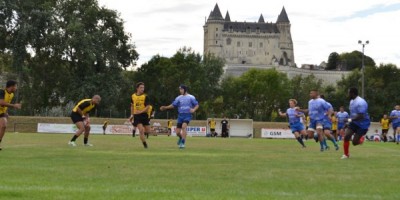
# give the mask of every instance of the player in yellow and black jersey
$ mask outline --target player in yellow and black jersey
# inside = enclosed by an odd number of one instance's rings
[[[390,125],[390,120],[386,114],[384,114],[382,120],[381,118],[380,122],[382,129],[382,133],[383,141],[386,142],[387,142],[387,135]]]
[[[172,132],[172,119],[169,119],[167,123],[168,132],[168,136],[170,136]]]
[[[149,147],[148,146],[145,139],[145,134],[147,134],[148,128],[144,128],[150,125],[148,112],[150,104],[149,105],[149,100],[147,96],[144,92],[145,86],[143,82],[140,82],[136,84],[136,91],[131,97],[131,115],[129,119],[128,120],[132,122],[133,120],[133,126],[138,128],[139,132],[140,138],[145,148]]]
[[[15,108],[17,109],[21,109],[21,104],[18,103],[12,104],[11,103],[14,96],[14,93],[17,89],[17,82],[13,80],[9,80],[6,84],[6,88],[0,90],[0,150],[2,150],[1,143],[2,140],[4,136],[7,125],[8,113],[7,111],[9,107]]]
[[[210,127],[211,137],[217,137],[217,135],[215,131],[216,126],[216,122],[213,117],[208,123],[209,127]]]
[[[84,145],[87,146],[92,146],[92,144],[88,143],[88,139],[90,132],[90,125],[89,112],[95,108],[100,103],[101,99],[102,98],[98,95],[94,95],[91,99],[84,99],[78,102],[72,110],[71,117],[72,120],[78,129],[72,138],[68,143],[68,144],[72,146],[76,146],[75,140],[79,137],[83,132],[84,134]]]

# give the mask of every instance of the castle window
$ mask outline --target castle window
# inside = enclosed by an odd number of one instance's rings
[[[252,42],[249,42],[249,47],[252,47]]]
[[[257,26],[256,33],[260,33],[260,28],[258,27]]]
[[[231,45],[231,38],[227,38],[226,40],[226,44],[229,45]]]
[[[218,34],[216,34],[216,37],[218,37]]]
[[[250,27],[247,27],[246,32],[249,33],[250,33]]]
[[[216,31],[218,31],[218,28],[216,28]]]
[[[264,43],[260,42],[259,47],[262,48],[263,48],[263,44]]]
[[[218,41],[216,41],[216,44],[218,44]]]
[[[233,27],[231,25],[229,28],[229,32],[233,32]]]
[[[240,42],[238,40],[237,45],[237,47],[240,47]]]

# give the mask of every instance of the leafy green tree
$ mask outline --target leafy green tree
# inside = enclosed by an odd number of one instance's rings
[[[344,53],[340,54],[340,60],[344,63],[345,63],[347,70],[360,69],[361,69],[362,65],[362,52],[358,51],[354,51],[350,53]],[[376,65],[374,61],[371,57],[364,55],[364,62],[365,66],[368,66],[375,67]]]
[[[124,31],[123,21],[115,11],[99,6],[97,0],[71,0],[65,1],[49,0],[16,1],[4,0],[4,4],[0,3],[0,17],[4,26],[0,30],[0,38],[6,40],[0,44],[0,50],[4,52],[10,52],[12,56],[12,63],[15,73],[19,74],[22,101],[26,104],[23,108],[26,114],[32,114],[36,110],[45,109],[90,97],[94,94],[99,94],[104,97],[100,109],[109,109],[113,104],[122,105],[121,99],[115,93],[126,87],[127,83],[122,74],[127,67],[134,65],[138,55],[131,41],[131,36]]]
[[[337,67],[340,63],[340,55],[336,52],[332,52],[329,56],[326,70],[333,70],[337,69]]]
[[[236,114],[241,116],[241,118],[249,118],[262,121],[271,120],[272,112],[278,109],[280,106],[285,105],[289,97],[289,90],[287,86],[289,82],[285,75],[274,70],[263,70],[251,69],[240,77],[236,78],[229,77],[224,80],[222,84],[224,99],[225,109],[229,111],[230,114]]]

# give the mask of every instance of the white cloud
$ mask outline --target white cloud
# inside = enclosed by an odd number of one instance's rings
[[[374,59],[376,63],[393,63],[400,67],[400,55],[397,49],[400,45],[400,29],[396,27],[400,22],[400,8],[398,0],[388,0],[378,1],[374,0],[354,1],[339,0],[335,1],[306,0],[302,1],[293,0],[271,1],[252,0],[242,1],[218,0],[218,5],[224,17],[228,9],[232,21],[257,21],[261,13],[267,22],[275,22],[284,5],[292,25],[291,31],[294,44],[296,64],[300,65],[306,63],[318,64],[326,60],[331,52],[343,53],[357,50],[361,51],[361,46],[356,41],[361,40],[369,40],[370,44],[366,46],[365,53]],[[171,56],[180,48],[184,46],[192,47],[196,51],[202,53],[203,49],[203,25],[210,12],[214,8],[216,1],[208,0],[199,1],[195,0],[155,0],[139,1],[113,0],[99,0],[99,4],[118,11],[125,22],[126,31],[131,32],[140,57],[137,65],[145,63],[153,56],[157,54]]]

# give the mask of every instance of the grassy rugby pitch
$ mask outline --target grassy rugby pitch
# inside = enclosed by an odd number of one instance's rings
[[[365,142],[362,146],[350,147],[351,159],[341,161],[342,149],[334,151],[330,142],[331,150],[319,153],[319,145],[312,140],[306,141],[307,148],[303,150],[295,140],[250,139],[234,138],[229,139],[193,137],[188,138],[186,150],[178,150],[175,137],[155,136],[148,138],[149,149],[144,149],[138,137],[107,135],[91,135],[90,142],[96,146],[84,148],[81,136],[77,141],[78,147],[71,147],[66,144],[73,134],[6,133],[0,153],[0,199],[164,199],[315,199],[400,199],[397,191],[399,187],[400,146],[393,143],[385,143]]]

